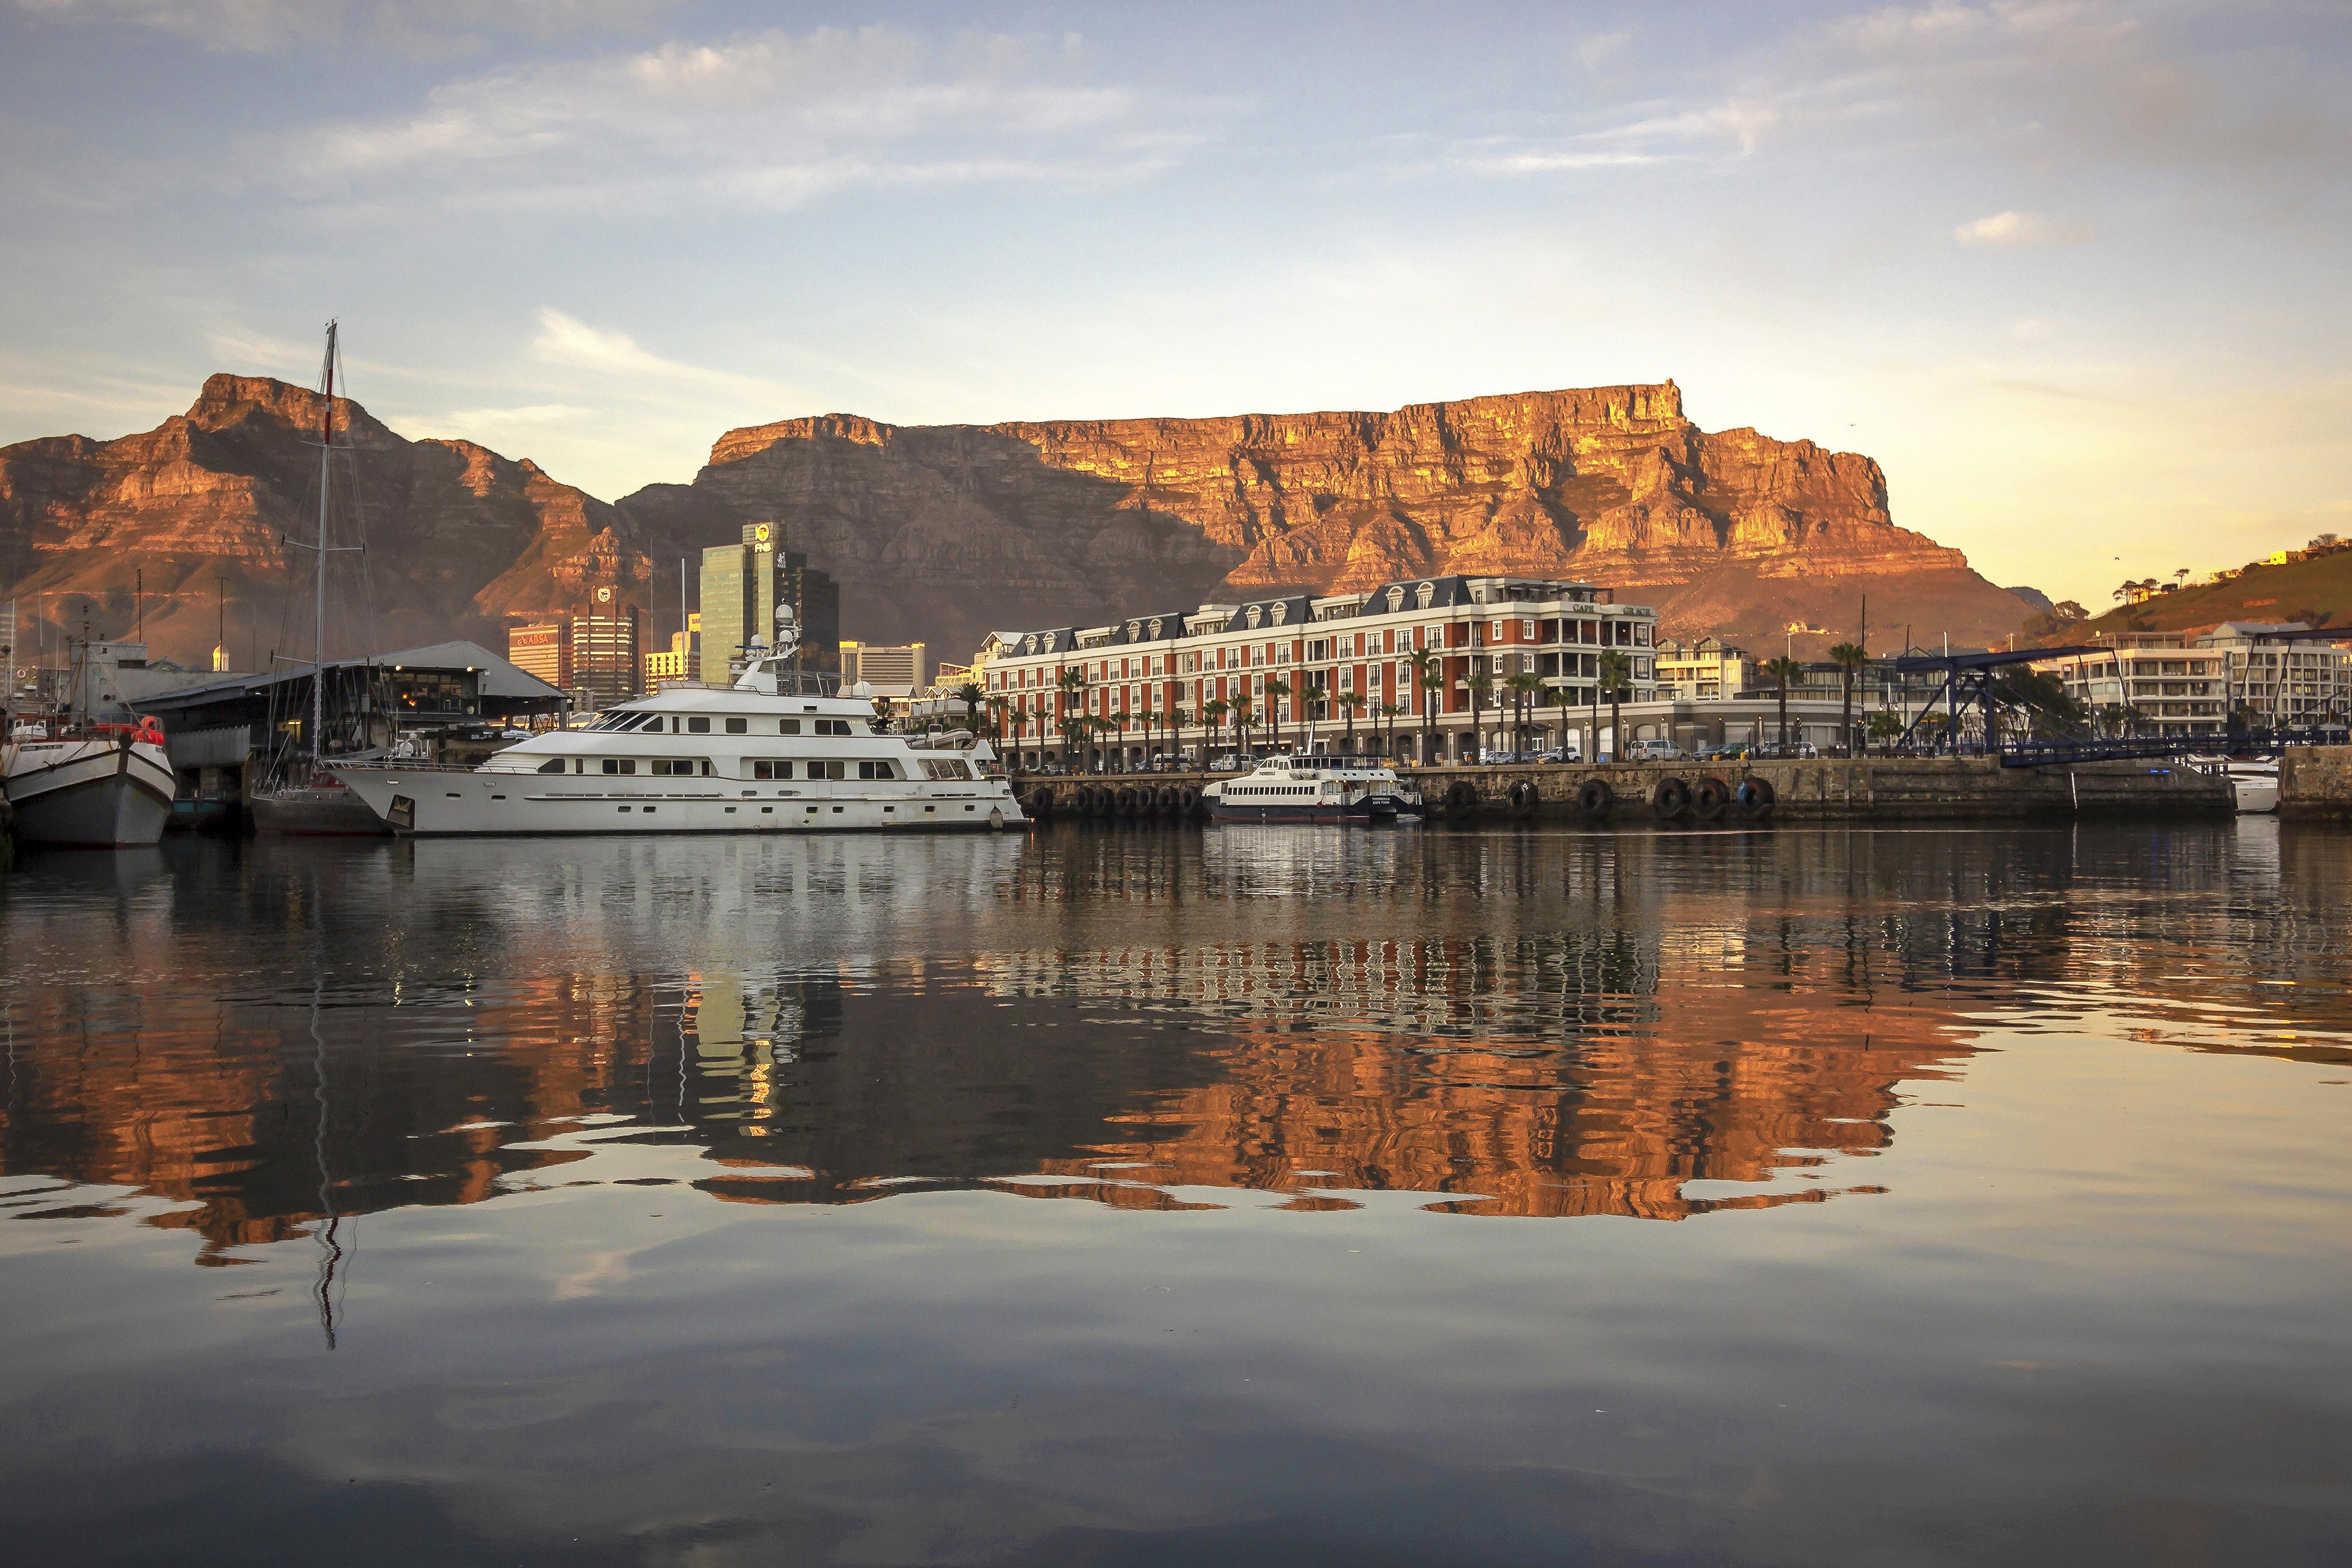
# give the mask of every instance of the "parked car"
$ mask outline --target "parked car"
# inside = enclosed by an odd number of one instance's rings
[[[1686,754],[1670,740],[1636,741],[1629,753],[1630,759],[1638,762],[1661,762],[1683,760]]]
[[[1244,771],[1244,764],[1236,754],[1227,753],[1215,758],[1209,763],[1209,771],[1215,772],[1234,773]]]
[[[1541,753],[1540,761],[1552,763],[1580,763],[1583,761],[1580,747],[1570,745],[1553,747]]]

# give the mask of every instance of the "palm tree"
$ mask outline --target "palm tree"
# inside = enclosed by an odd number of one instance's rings
[[[990,731],[992,737],[1001,741],[1004,735],[1006,711],[1009,706],[1009,700],[1002,694],[991,694],[983,700],[991,713],[991,723]]]
[[[1230,705],[1223,699],[1214,699],[1204,704],[1200,711],[1204,730],[1203,747],[1205,752],[1211,742],[1211,738],[1223,725]]]
[[[1510,675],[1505,683],[1514,696],[1514,752],[1526,749],[1528,708],[1544,688],[1542,679],[1531,671],[1522,670]]]
[[[1624,760],[1622,722],[1622,700],[1626,693],[1633,668],[1631,658],[1613,648],[1600,655],[1597,664],[1600,689],[1606,691],[1611,709],[1612,759],[1622,763]]]
[[[1357,711],[1365,706],[1367,699],[1361,691],[1349,690],[1338,695],[1337,701],[1345,715],[1346,730],[1346,749],[1351,755],[1355,751],[1353,725]]]
[[[952,695],[967,708],[967,731],[976,734],[980,731],[979,710],[986,696],[982,688],[974,682],[967,681],[957,688]]]
[[[1764,665],[1762,672],[1775,679],[1778,706],[1779,745],[1785,750],[1788,744],[1787,702],[1790,682],[1803,674],[1803,666],[1786,655],[1772,658]]]
[[[1292,688],[1278,676],[1268,679],[1265,688],[1268,715],[1271,727],[1271,745],[1277,753],[1281,748],[1280,728],[1284,700],[1292,695]]]
[[[1848,754],[1853,756],[1854,750],[1854,732],[1853,720],[1853,701],[1856,675],[1867,664],[1868,657],[1864,648],[1855,643],[1843,643],[1831,648],[1828,657],[1840,667],[1842,684],[1842,721],[1840,732]]]
[[[1423,647],[1412,651],[1406,661],[1413,669],[1420,683],[1423,731],[1419,750],[1422,759],[1426,760],[1429,749],[1428,742],[1434,728],[1434,707],[1437,698],[1437,683],[1443,661],[1433,649]]]
[[[1572,701],[1568,689],[1564,687],[1547,688],[1542,700],[1560,710],[1560,737],[1559,744],[1564,751],[1566,739],[1567,711]]]
[[[1483,668],[1483,658],[1475,662],[1464,680],[1469,694],[1474,761],[1483,760],[1482,702],[1492,696],[1494,682],[1492,676]]]
[[[1386,721],[1386,736],[1383,754],[1384,760],[1393,763],[1394,758],[1394,720],[1407,710],[1402,705],[1391,702],[1381,702],[1374,705],[1373,711],[1377,718]]]
[[[1246,759],[1249,750],[1249,734],[1254,700],[1244,693],[1236,697],[1233,701],[1230,708],[1232,724],[1236,739],[1236,751]]]

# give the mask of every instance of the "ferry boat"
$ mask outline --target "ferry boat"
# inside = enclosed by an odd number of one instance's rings
[[[967,734],[933,738],[885,732],[863,688],[844,694],[835,677],[800,671],[788,653],[748,660],[731,688],[679,680],[606,710],[585,728],[534,735],[469,768],[398,761],[334,763],[334,775],[400,836],[998,829],[1027,822],[986,741]],[[777,647],[786,647],[790,629],[780,625]]]
[[[158,843],[172,812],[176,783],[161,729],[151,717],[132,724],[69,722],[62,718],[18,723],[0,746],[0,786],[15,811],[16,837],[25,844],[62,847],[114,847]]]
[[[1220,821],[1342,823],[1421,818],[1426,812],[1423,799],[1391,767],[1341,755],[1276,756],[1261,762],[1254,772],[1208,784],[1202,792],[1213,819]]]

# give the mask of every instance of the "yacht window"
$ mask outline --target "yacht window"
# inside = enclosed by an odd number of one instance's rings
[[[740,717],[729,717],[724,721],[725,732],[731,734],[742,734],[748,732],[748,720]]]
[[[852,732],[849,721],[819,719],[816,722],[815,734],[848,737]]]
[[[698,759],[655,759],[650,763],[649,772],[656,776],[693,776],[709,772],[709,763]]]
[[[770,760],[762,759],[752,762],[752,777],[760,780],[781,779],[791,779],[793,775],[793,763],[788,760]]]
[[[630,721],[620,727],[624,731],[633,731],[659,727],[660,716],[656,714],[640,714],[630,715]]]
[[[635,763],[634,759],[618,759],[607,758],[603,760],[603,772],[607,774],[633,774],[635,771]]]
[[[669,720],[668,728],[670,733],[679,733],[679,721],[677,718],[674,717]],[[658,720],[656,726],[658,727]]]
[[[691,717],[686,721],[686,732],[698,734],[709,733],[710,722],[708,717]]]
[[[541,763],[535,772],[541,774],[559,773],[564,771],[564,761],[559,758]]]
[[[817,760],[807,763],[807,778],[842,780],[847,776],[845,762],[839,760]]]
[[[955,759],[921,759],[925,777],[936,780],[949,780],[970,779],[974,776],[968,763]]]
[[[864,779],[893,780],[900,776],[892,763],[887,760],[862,761],[859,764],[859,778]]]
[[[798,735],[802,733],[801,721],[794,719],[784,719],[778,721],[778,733],[784,735]]]

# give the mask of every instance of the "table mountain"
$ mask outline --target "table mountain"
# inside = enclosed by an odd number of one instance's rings
[[[1435,573],[1572,574],[1659,608],[1675,634],[1716,633],[1777,653],[1790,623],[1822,628],[1799,638],[1803,652],[1851,636],[1868,592],[1875,647],[1906,621],[1922,638],[1949,631],[1956,645],[1984,645],[2015,631],[2031,606],[1969,570],[1964,555],[1892,524],[1884,474],[1871,458],[1740,429],[1707,434],[1685,416],[1679,389],[1672,383],[1494,396],[1374,412],[898,427],[844,414],[800,418],[727,433],[689,489],[736,516],[782,521],[794,542],[842,582],[845,626],[877,641],[925,636],[950,651],[973,647],[985,630],[1097,622],[1129,611],[1298,589],[1334,593]],[[646,501],[675,511],[689,487],[663,487]]]
[[[838,413],[727,432],[691,484],[655,484],[612,505],[469,441],[403,438],[344,399],[335,412],[358,448],[373,631],[361,616],[355,558],[338,559],[329,644],[336,652],[469,636],[497,647],[507,622],[571,605],[604,582],[654,605],[665,632],[675,587],[649,594],[652,567],[734,537],[742,521],[781,521],[793,545],[842,582],[844,633],[871,640],[926,639],[944,658],[964,657],[989,629],[1094,623],[1126,612],[1301,588],[1329,592],[1444,571],[1574,574],[1660,608],[1675,634],[1715,632],[1770,650],[1791,622],[1824,628],[1798,640],[1805,652],[1850,634],[1867,590],[1875,647],[1906,621],[1923,641],[1948,630],[1956,645],[1988,643],[2016,629],[2029,606],[1969,570],[1963,555],[1892,524],[1883,473],[1870,458],[1740,430],[1700,431],[1669,383],[1488,397],[1372,412],[900,427]],[[158,655],[199,660],[214,643],[218,580],[226,577],[233,663],[310,648],[307,551],[316,506],[318,394],[271,379],[214,375],[186,415],[117,441],[58,436],[0,448],[0,596],[19,599],[28,645],[37,614],[79,629],[84,600],[101,636],[128,633],[135,576],[144,576],[147,637]]]

